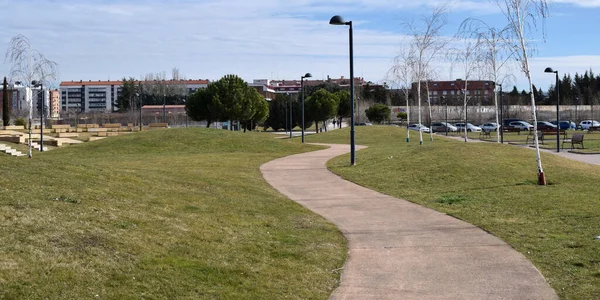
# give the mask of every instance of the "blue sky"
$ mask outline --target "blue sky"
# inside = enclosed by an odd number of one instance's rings
[[[48,58],[59,63],[60,81],[79,80],[113,80],[125,77],[141,77],[149,73],[165,72],[169,75],[172,67],[177,67],[186,78],[215,80],[226,74],[236,74],[248,81],[255,79],[299,79],[302,74],[310,72],[317,78],[349,76],[348,57],[348,26],[332,26],[328,24],[330,16],[338,14],[354,23],[355,75],[377,83],[385,82],[394,57],[404,44],[403,20],[414,19],[431,12],[435,0],[332,0],[328,1],[302,0],[293,1],[273,0],[248,1],[244,0],[123,0],[119,1],[99,0],[80,1],[42,0],[0,0],[0,11],[4,12],[0,34],[0,51],[5,52],[11,38],[19,33],[28,37],[33,46]],[[600,39],[597,30],[600,26],[600,0],[559,0],[550,3],[550,17],[545,21],[546,41],[542,40],[541,23],[535,36],[537,50],[531,61],[534,84],[546,90],[555,77],[542,72],[547,65],[559,70],[560,74],[582,72],[591,69],[600,74]],[[469,17],[479,18],[494,26],[502,27],[507,23],[494,3],[488,1],[456,0],[449,3],[448,24],[444,31],[446,36],[453,36],[462,20]],[[456,72],[451,73],[448,62],[437,61],[437,80],[446,80],[463,77]],[[526,88],[526,81],[514,66],[515,84],[521,89]],[[0,75],[4,76],[11,67],[4,62],[0,67]]]

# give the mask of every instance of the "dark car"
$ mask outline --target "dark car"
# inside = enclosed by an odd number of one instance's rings
[[[560,129],[563,130],[576,129],[577,127],[577,126],[574,122],[570,121],[565,121],[561,120],[560,123]],[[552,124],[556,125],[556,120],[555,120],[551,122]]]
[[[507,119],[503,119],[503,126],[501,127],[507,128],[511,122],[520,121],[524,121],[524,120],[516,118],[511,118]]]
[[[549,122],[545,121],[539,121],[538,120],[537,125],[538,130],[555,130],[557,126]]]

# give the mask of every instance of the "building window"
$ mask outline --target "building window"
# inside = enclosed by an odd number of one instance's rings
[[[455,84],[456,83],[452,82],[451,81],[450,86],[454,86]]]
[[[433,95],[437,96],[438,95],[438,91],[433,91]]]
[[[447,95],[447,90],[443,90],[442,93],[443,95]]]

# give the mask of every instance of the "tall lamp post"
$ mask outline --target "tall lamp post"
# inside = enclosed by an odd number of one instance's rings
[[[339,15],[335,15],[330,19],[329,24],[332,25],[349,25],[349,51],[350,73],[350,84],[351,106],[351,122],[350,141],[351,145],[350,161],[351,165],[356,165],[355,140],[355,133],[354,110],[354,89],[353,54],[353,32],[352,21],[345,22],[343,18]]]
[[[289,130],[290,128],[289,134],[291,140],[292,137],[292,130],[293,126],[292,117],[292,98],[290,95],[289,100],[289,126],[290,124]]]
[[[498,82],[498,86],[500,86],[500,124],[498,124],[498,130],[500,130],[500,143],[504,144],[504,103],[502,100],[502,84]]]
[[[34,81],[36,80],[32,81],[32,85],[35,87],[40,87],[41,98],[40,113],[40,152],[43,152],[43,138],[44,118],[44,96],[43,83],[40,81]]]
[[[304,96],[303,79],[306,78],[311,78],[312,76],[312,74],[311,73],[307,73],[303,76],[301,76],[301,89],[302,107],[302,111],[301,128],[301,139],[303,144],[305,141],[305,135],[304,131],[305,125],[305,119],[304,114],[305,116],[304,100]]]
[[[544,72],[547,73],[555,73],[556,79],[556,83],[555,85],[557,97],[556,106],[556,115],[557,123],[556,132],[557,132],[556,136],[557,148],[557,152],[560,152],[560,130],[559,109],[559,104],[560,100],[559,89],[559,79],[558,70],[554,70],[550,67],[547,67]]]
[[[443,101],[445,105],[445,126],[446,136],[448,136],[448,105],[446,96],[442,96],[441,98]]]

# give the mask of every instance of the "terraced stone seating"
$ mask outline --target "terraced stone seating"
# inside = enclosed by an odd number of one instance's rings
[[[13,125],[11,126],[3,126],[4,130],[24,130],[25,128],[24,126],[20,125]]]
[[[26,156],[23,153],[4,144],[0,144],[0,152],[13,156]]]

